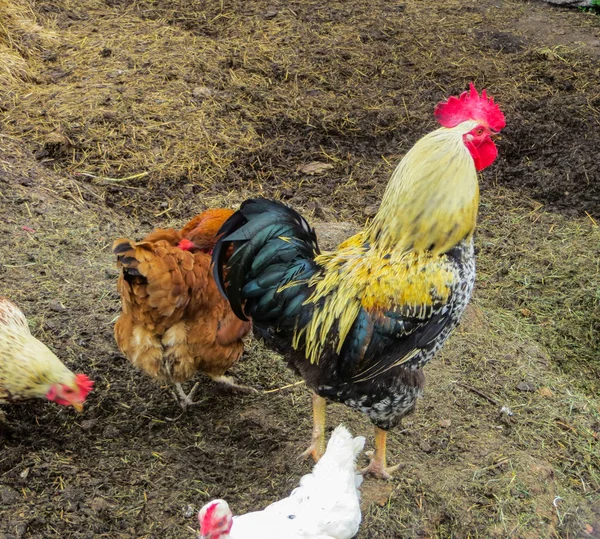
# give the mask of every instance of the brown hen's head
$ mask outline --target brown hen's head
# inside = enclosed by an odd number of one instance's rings
[[[192,251],[197,250],[209,252],[214,248],[217,240],[217,234],[222,225],[234,212],[232,209],[213,209],[207,210],[197,216],[184,226],[181,232],[183,239],[179,242],[179,247],[184,250]]]

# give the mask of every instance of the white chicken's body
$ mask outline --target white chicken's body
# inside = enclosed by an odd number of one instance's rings
[[[200,536],[209,539],[351,539],[357,533],[361,520],[358,489],[363,478],[355,472],[355,459],[364,446],[365,441],[364,437],[353,438],[346,428],[340,425],[334,430],[324,455],[315,466],[312,472],[302,477],[299,486],[286,498],[272,504],[263,510],[233,517],[233,522],[229,533],[221,533],[215,531]],[[230,515],[229,507],[221,499],[205,505],[203,511],[215,503],[225,505]]]

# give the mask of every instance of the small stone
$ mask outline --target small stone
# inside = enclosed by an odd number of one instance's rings
[[[210,96],[210,95],[214,94],[214,90],[208,87],[195,87],[192,91],[192,96],[196,99],[203,99]]]
[[[110,508],[110,504],[104,499],[99,497],[97,497],[92,500],[91,505],[90,505],[92,510],[97,513]]]
[[[536,389],[534,384],[527,382],[523,381],[519,383],[518,383],[516,387],[519,391],[526,392],[532,392]]]
[[[191,518],[195,513],[196,512],[193,506],[188,504],[182,508],[182,514],[184,518]]]
[[[21,497],[18,492],[14,489],[8,486],[4,485],[0,485],[0,501],[5,505],[11,504],[19,500]]]
[[[309,175],[316,175],[321,174],[330,169],[334,168],[333,164],[315,161],[298,167],[299,172]]]
[[[425,441],[421,441],[419,445],[419,446],[422,451],[426,453],[430,453],[433,451],[433,447],[427,442]]]
[[[440,427],[445,428],[447,428],[451,426],[452,422],[450,419],[442,419],[444,420],[440,420],[439,423]]]
[[[66,308],[62,303],[57,300],[50,302],[49,307],[50,309],[56,312],[61,312],[66,310]]]
[[[375,204],[373,205],[366,206],[363,210],[363,212],[367,217],[371,217],[376,215],[378,211],[379,207],[379,206]]]
[[[86,419],[88,420],[83,420],[81,423],[81,428],[85,430],[89,430],[93,428],[97,423],[99,419]]]
[[[57,329],[58,329],[59,325],[55,321],[51,320],[46,320],[44,323],[44,328],[47,330],[53,331]]]
[[[547,387],[543,387],[539,389],[538,392],[541,396],[546,397],[548,398],[553,396],[553,392]]]

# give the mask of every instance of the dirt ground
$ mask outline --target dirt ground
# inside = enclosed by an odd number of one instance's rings
[[[155,227],[178,226],[205,207],[236,204],[250,195],[283,199],[314,221],[338,221],[341,237],[373,215],[392,169],[411,144],[436,126],[431,112],[438,101],[464,90],[470,80],[488,88],[508,117],[496,163],[482,174],[482,197],[478,236],[479,270],[476,294],[463,324],[427,370],[427,389],[416,413],[390,434],[389,460],[403,465],[392,482],[364,481],[362,539],[432,537],[600,537],[600,231],[600,16],[556,9],[540,3],[494,0],[433,2],[382,0],[297,1],[69,0],[0,0],[0,293],[20,303],[34,330],[71,368],[85,372],[97,382],[84,414],[40,401],[5,408],[10,426],[0,428],[0,538],[194,538],[197,509],[211,498],[225,497],[236,513],[258,509],[289,493],[311,464],[297,459],[311,434],[310,397],[303,385],[253,396],[222,395],[206,380],[197,406],[183,415],[168,391],[134,369],[118,352],[111,331],[119,306],[111,243],[118,236],[140,237]],[[269,391],[297,381],[280,358],[253,341],[233,374],[245,383]],[[364,416],[332,404],[328,427],[344,422],[373,445],[371,426]],[[316,175],[306,165],[316,162],[322,165]]]

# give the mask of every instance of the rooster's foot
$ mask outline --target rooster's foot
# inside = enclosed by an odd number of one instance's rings
[[[360,470],[360,473],[364,475],[370,474],[380,479],[387,480],[392,480],[392,474],[398,470],[401,464],[399,464],[389,467],[386,464],[383,460],[377,457],[373,451],[367,451],[366,454],[371,461],[367,467]]]
[[[303,452],[299,457],[303,459],[307,459],[310,455],[316,463],[318,462],[323,455],[325,451],[325,441],[323,436],[321,439],[314,439],[313,441],[306,451]]]

